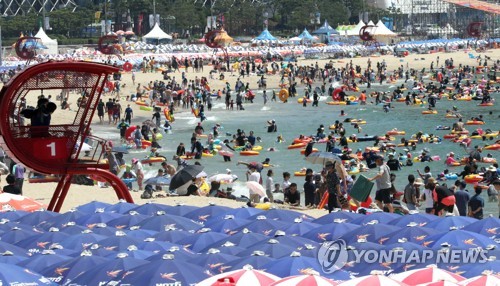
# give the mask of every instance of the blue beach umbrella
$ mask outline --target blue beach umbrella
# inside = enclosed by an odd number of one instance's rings
[[[209,231],[204,230],[204,231],[199,233],[193,234],[185,238],[182,241],[178,241],[178,243],[182,243],[186,248],[190,249],[194,252],[200,252],[212,244],[223,239],[227,238],[228,236],[227,234]]]
[[[243,251],[237,254],[240,257],[248,256],[257,251],[261,251],[270,257],[277,259],[283,257],[288,256],[297,249],[296,248],[285,244],[281,243],[275,239],[269,239],[269,240],[258,243],[251,246],[247,248]]]
[[[286,235],[278,231],[274,238],[272,239],[275,239],[280,243],[296,248],[302,248],[306,246],[307,245],[318,246],[319,244],[315,241],[299,236],[291,236],[287,234]]]
[[[354,224],[363,225],[369,224],[376,221],[380,224],[388,224],[395,220],[401,218],[401,216],[397,214],[384,212],[377,212],[372,214],[371,214],[352,220],[350,223]]]
[[[167,206],[167,213],[172,215],[183,216],[198,209],[199,209],[199,207],[179,204],[175,206]]]
[[[13,211],[0,212],[0,219],[6,219],[10,221],[17,221],[21,218],[31,213],[29,212],[19,210],[15,210]]]
[[[443,234],[439,234],[428,237],[424,242],[426,244],[430,247],[434,249],[439,249],[446,245],[462,249],[479,248],[487,249],[493,247],[498,247],[498,244],[494,240],[483,235],[463,230],[453,230],[455,231],[450,231]]]
[[[92,214],[96,212],[100,209],[104,209],[103,210],[111,206],[111,204],[98,201],[93,201],[76,207],[76,210],[83,212],[83,213]]]
[[[103,247],[110,249],[114,251],[122,251],[126,250],[129,246],[133,245],[138,246],[141,242],[141,240],[124,235],[119,235],[117,236],[109,237],[105,239],[100,241],[98,244]]]
[[[118,283],[125,278],[130,274],[130,270],[137,267],[148,263],[147,261],[130,257],[125,254],[122,254],[116,259],[110,261],[101,265],[91,268],[79,275],[71,281],[71,285],[83,285],[114,285],[114,283]]]
[[[16,255],[12,253],[8,252],[3,252],[5,253],[0,253],[0,263],[13,264],[17,264],[27,259],[28,259],[28,257],[23,255]]]
[[[105,224],[101,223],[96,224],[91,226],[88,226],[88,229],[97,234],[107,236],[114,236],[117,230],[116,228],[110,227]]]
[[[119,217],[105,223],[109,226],[112,227],[119,229],[126,229],[138,224],[141,222],[145,219],[151,217],[147,215],[143,215],[136,212],[132,212]]]
[[[447,217],[438,219],[428,223],[425,227],[432,228],[442,231],[446,231],[452,229],[460,229],[472,223],[477,222],[477,219],[469,217],[457,216],[449,216]]]
[[[186,261],[199,266],[214,275],[229,271],[230,267],[225,265],[230,262],[239,258],[240,257],[232,255],[221,253],[215,249],[211,249],[209,252],[202,254],[197,255],[196,257]]]
[[[141,240],[152,237],[158,233],[159,232],[155,231],[143,229],[133,227],[129,230],[125,230],[125,232],[127,235],[127,236]]]
[[[15,244],[20,241],[28,238],[33,236],[40,235],[40,232],[37,232],[33,230],[26,229],[22,229],[17,227],[14,227],[0,235],[0,240],[7,243],[14,244]]]
[[[402,227],[402,229],[394,232],[389,235],[390,238],[383,244],[399,243],[398,241],[402,240],[419,244],[423,243],[424,240],[429,237],[443,232],[435,229],[424,227],[414,226],[416,227]]]
[[[354,230],[360,227],[359,225],[348,223],[329,223],[316,228],[304,234],[303,237],[313,240],[317,242],[331,241],[336,239],[346,233]]]
[[[470,224],[466,226],[461,230],[464,230],[469,231],[484,235],[491,238],[495,239],[496,238],[500,238],[500,219],[492,217],[490,217],[485,219],[479,220]]]
[[[244,225],[248,224],[252,221],[245,219],[238,219],[232,215],[227,215],[222,218],[218,218],[215,220],[212,219],[205,224],[205,227],[209,228],[213,231],[228,234],[237,233],[236,229],[238,229]]]
[[[60,231],[66,233],[70,235],[79,234],[85,231],[88,231],[89,229],[89,228],[82,226],[74,224],[72,225],[68,225],[59,229]]]
[[[26,268],[36,272],[39,272],[48,267],[55,264],[72,259],[72,257],[58,254],[53,251],[44,251],[44,252],[34,255],[23,261],[17,263],[18,266]]]
[[[461,275],[462,276],[468,278],[476,277],[477,276],[481,275],[485,271],[491,271],[492,276],[493,275],[500,275],[500,260],[497,260],[493,261],[489,261],[485,263],[479,263]]]
[[[256,233],[260,233],[268,236],[272,236],[278,230],[284,230],[292,225],[290,224],[292,223],[280,221],[268,219],[262,217],[258,217],[258,218],[250,223],[243,226],[236,230],[240,230],[247,229],[251,231]]]
[[[434,221],[439,218],[438,216],[427,214],[419,213],[415,213],[417,214],[413,214],[401,216],[395,220],[391,222],[391,225],[402,227],[418,225],[419,227],[426,226],[429,222]]]
[[[121,281],[122,285],[128,284],[129,285],[159,285],[169,283],[183,285],[193,285],[209,277],[204,272],[203,268],[196,265],[175,259],[174,255],[166,256],[164,259],[155,261],[155,263],[151,263],[134,268],[130,270],[131,274],[128,275]]]
[[[270,238],[264,234],[251,232],[245,229],[237,233],[219,241],[214,243],[207,248],[202,251],[206,251],[210,248],[218,248],[225,244],[229,242],[237,246],[242,248],[246,248],[259,242],[266,241]]]
[[[110,254],[103,257],[107,257],[112,259],[115,258],[122,258],[126,256],[127,257],[146,261],[146,259],[156,254],[155,252],[144,250],[139,249],[136,246],[132,245],[133,246],[129,246],[127,250],[122,251],[115,254]]]
[[[9,252],[15,255],[22,256],[28,256],[26,250],[13,244],[3,241],[0,240],[0,254],[3,253]]]
[[[78,218],[79,218],[86,215],[86,213],[75,210],[73,210],[54,217],[46,220],[46,221],[38,225],[38,227],[45,230],[49,230],[51,227],[62,228],[67,225],[70,225],[76,222]]]
[[[107,212],[119,213],[124,214],[128,213],[131,210],[138,207],[139,205],[131,203],[125,202],[126,201],[121,201],[113,205],[106,207],[105,210]]]
[[[137,246],[139,249],[148,251],[157,252],[162,252],[162,253],[172,248],[173,247],[181,247],[180,245],[165,241],[160,241],[153,238],[146,238],[138,245]]]
[[[237,256],[240,253],[246,249],[241,247],[239,247],[229,242],[217,248],[221,253],[233,255]]]
[[[310,231],[322,225],[312,223],[308,221],[304,221],[301,219],[296,219],[296,221],[289,227],[284,230],[287,235],[296,236],[301,236]]]
[[[185,249],[176,246],[166,251],[163,251],[159,253],[149,257],[145,260],[153,262],[160,261],[164,260],[166,256],[173,255],[177,261],[187,261],[193,259],[197,257],[197,254],[195,254]]]
[[[37,249],[40,250],[49,249],[50,246],[55,243],[59,243],[71,235],[61,232],[57,231],[49,231],[38,235],[32,236],[17,242],[16,245],[25,249],[29,250],[33,250]]]
[[[213,217],[217,217],[223,215],[232,210],[231,208],[223,206],[215,205],[207,205],[209,206],[202,207],[188,213],[183,216],[197,222],[202,223],[206,223],[209,218]]]
[[[31,285],[35,286],[40,285],[52,285],[56,286],[57,284],[52,282],[45,277],[37,273],[25,268],[12,264],[0,263],[0,280],[2,284],[11,285]]]
[[[268,273],[270,273],[280,277],[286,277],[298,275],[302,275],[313,272],[321,273],[321,276],[338,281],[346,281],[352,278],[350,274],[346,271],[342,270],[338,270],[332,273],[325,273],[316,258],[306,257],[301,256],[297,253],[292,253],[292,255],[288,257],[284,257],[276,260],[262,267]]]
[[[58,213],[49,211],[35,211],[37,212],[32,212],[25,215],[16,220],[19,223],[34,226],[36,226],[45,221],[52,218],[57,216],[61,214]]]
[[[59,263],[53,264],[39,272],[48,278],[53,281],[61,285],[65,284],[67,281],[71,281],[79,275],[84,272],[99,265],[100,266],[105,265],[110,262],[110,259],[98,256],[93,256],[86,253],[84,255],[68,260],[63,261]]]
[[[176,229],[176,230],[161,231],[157,233],[157,234],[152,237],[159,241],[163,241],[172,243],[176,243],[177,241],[181,241],[187,237],[188,237],[193,234],[192,233],[185,231]]]
[[[264,216],[269,220],[275,220],[292,223],[297,219],[301,219],[305,221],[309,221],[312,222],[313,218],[302,213],[297,212],[295,211],[279,209],[272,209],[263,213],[257,214],[248,218],[249,220],[253,220],[260,216]]]
[[[258,214],[262,214],[267,211],[265,211],[260,209],[248,207],[240,207],[242,208],[233,209],[227,212],[225,215],[231,215],[239,219],[247,219]],[[217,219],[221,217],[219,216],[220,217],[215,217],[211,219]]]
[[[349,245],[358,241],[359,240],[365,240],[370,242],[379,243],[389,239],[390,237],[387,235],[401,229],[402,228],[394,226],[383,224],[373,224],[371,225],[365,225],[352,231],[346,233],[339,238],[343,239]]]
[[[89,231],[78,234],[71,235],[58,243],[66,249],[71,249],[79,251],[82,251],[89,248],[94,244],[98,243],[98,242],[107,238],[107,237],[102,235],[96,234]]]
[[[32,226],[31,225],[23,224],[14,221],[4,220],[0,220],[0,231],[4,232],[8,232],[13,229],[20,229],[29,230],[38,231],[38,230]],[[40,232],[41,232],[41,230],[39,231]]]
[[[97,213],[92,213],[81,217],[76,220],[76,224],[84,226],[91,225],[99,223],[106,223],[112,220],[119,218],[123,216],[122,214],[104,212],[102,212]]]
[[[231,266],[231,270],[241,269],[242,268],[246,265],[250,265],[255,269],[261,269],[265,270],[263,266],[273,261],[276,261],[276,259],[267,256],[260,252],[256,252],[252,254],[253,255],[238,258],[238,259],[231,261],[226,264],[226,266]]]
[[[147,203],[143,205],[141,205],[128,211],[134,211],[140,214],[152,216],[157,214],[158,213],[166,213],[168,209],[168,207],[164,205],[155,203]]]
[[[202,226],[198,224],[187,218],[178,216],[165,214],[166,215],[159,215],[146,219],[136,225],[144,229],[159,231],[163,231],[170,228],[179,229],[189,231],[193,230],[194,231],[200,229]]]

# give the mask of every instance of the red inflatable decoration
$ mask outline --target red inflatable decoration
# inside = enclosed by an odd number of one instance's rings
[[[360,29],[359,34],[360,39],[366,42],[373,41],[375,41],[374,35],[376,27],[377,26],[369,25],[365,25]]]
[[[99,38],[98,47],[98,49],[101,53],[109,55],[118,55],[122,52],[121,50],[121,46],[119,45],[119,41],[118,36],[114,35],[106,35]]]
[[[204,39],[205,43],[208,47],[216,49],[217,48],[222,48],[222,46],[218,43],[215,40],[218,34],[218,30],[212,30],[214,31],[210,31],[205,34]]]
[[[106,65],[88,62],[46,62],[29,67],[12,78],[10,82],[4,85],[0,93],[0,146],[14,161],[24,164],[27,168],[39,173],[56,175],[61,178],[47,209],[59,212],[70,187],[73,175],[94,175],[105,179],[114,189],[119,199],[123,199],[129,202],[134,202],[126,186],[117,176],[108,171],[109,165],[103,160],[106,146],[106,140],[89,135],[90,124],[101,95],[101,91],[106,84],[109,75],[118,72],[118,68]],[[63,110],[56,109],[54,113],[65,113],[55,119],[50,120],[51,103],[39,101],[39,97],[45,89],[55,93],[66,93],[72,90],[78,90],[86,94],[86,102],[78,107],[74,113],[68,113]],[[91,145],[90,151],[82,151],[83,141]],[[40,120],[39,114],[46,114],[49,120]],[[35,110],[26,106],[36,106]]]
[[[40,38],[32,37],[21,37],[16,41],[15,46],[16,55],[20,58],[29,61],[36,57],[36,51],[41,45]]]
[[[481,30],[483,23],[484,22],[472,22],[468,25],[467,30],[467,32],[469,36],[476,38],[480,38],[482,33],[481,34]]]

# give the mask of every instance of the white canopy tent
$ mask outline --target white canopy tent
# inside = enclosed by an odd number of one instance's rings
[[[356,26],[353,29],[347,30],[347,36],[358,36],[361,29],[363,27],[366,25],[361,19]]]
[[[42,27],[41,26],[39,30],[37,33],[34,37],[40,38],[41,41],[43,45],[47,47],[47,49],[42,49],[38,51],[38,53],[45,54],[50,54],[57,55],[58,53],[58,44],[57,40],[54,40],[48,37],[46,33],[44,31]]]
[[[172,36],[171,36],[166,33],[159,27],[158,23],[156,23],[150,32],[144,36],[143,35],[143,39],[147,41],[147,42],[151,42],[158,43],[163,40],[172,40]]]
[[[393,38],[397,36],[397,34],[393,32],[386,27],[383,22],[379,20],[379,21],[376,25],[375,24],[376,28],[374,32],[375,39],[379,42],[387,44],[390,43]]]

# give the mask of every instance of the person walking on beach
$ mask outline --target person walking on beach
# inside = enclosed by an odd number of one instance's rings
[[[376,195],[375,197],[375,201],[377,205],[380,209],[383,209],[384,205],[387,207],[390,213],[394,213],[394,209],[391,202],[391,187],[390,170],[388,166],[384,162],[383,157],[379,155],[375,155],[375,161],[379,169],[378,173],[373,177],[368,180],[372,181],[376,181],[377,187]]]
[[[136,146],[136,149],[140,149],[142,146],[142,142],[143,136],[141,131],[141,127],[138,125],[137,124],[135,131],[133,132],[133,136],[134,142]]]
[[[134,171],[136,175],[138,187],[138,190],[141,191],[143,190],[143,186],[144,172],[142,164],[140,163],[138,159],[134,158],[132,160],[132,164],[134,168]]]

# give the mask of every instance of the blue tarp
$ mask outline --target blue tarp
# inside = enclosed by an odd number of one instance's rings
[[[265,41],[265,40],[269,41],[273,41],[278,40],[266,29],[264,30],[263,30],[259,36],[254,39],[254,40]]]
[[[329,35],[334,34],[339,34],[339,32],[334,29],[328,24],[327,20],[325,20],[324,24],[318,29],[313,32],[312,34],[325,34]]]

